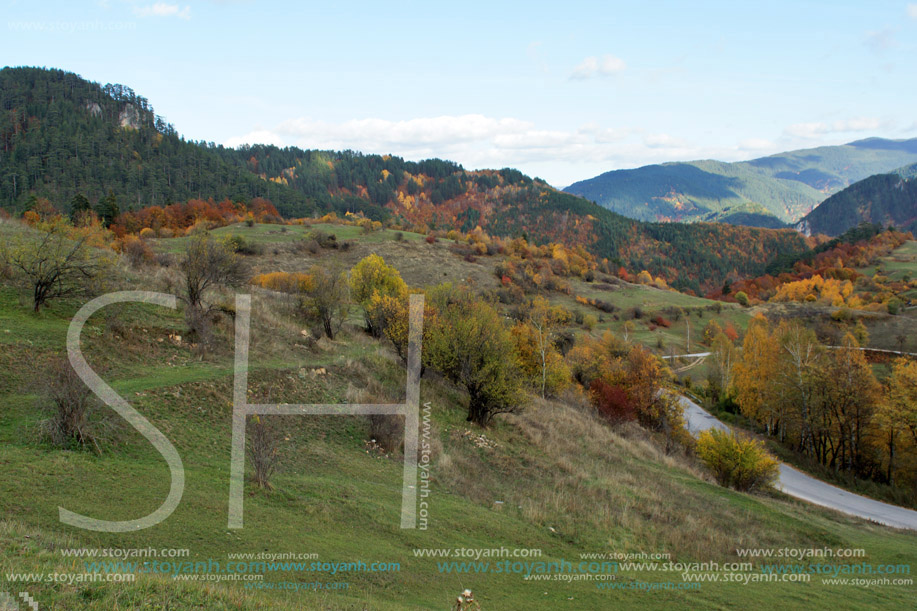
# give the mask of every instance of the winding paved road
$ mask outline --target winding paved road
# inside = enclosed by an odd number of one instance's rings
[[[780,463],[780,473],[776,487],[788,495],[845,513],[897,528],[917,530],[917,511],[881,502],[852,493],[812,477],[788,465]],[[729,427],[717,419],[686,397],[678,395],[683,406],[688,430],[694,435],[711,428],[729,431]]]

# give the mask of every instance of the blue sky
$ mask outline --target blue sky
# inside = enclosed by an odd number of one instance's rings
[[[871,136],[902,138],[917,136],[917,2],[869,2],[576,2],[293,2],[105,0],[85,3],[5,0],[5,26],[0,19],[0,56],[4,65],[48,66],[73,71],[93,81],[124,83],[148,99],[187,138],[230,144],[256,142],[398,154],[412,160],[437,155],[473,168],[511,166],[560,186],[607,171],[665,161],[702,158],[747,159],[785,150],[841,143]]]

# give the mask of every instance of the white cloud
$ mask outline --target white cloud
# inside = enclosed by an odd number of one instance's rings
[[[577,136],[568,132],[540,130],[532,130],[521,133],[496,135],[493,139],[493,144],[500,149],[556,149],[576,142]]]
[[[139,17],[177,17],[186,20],[190,19],[190,14],[191,8],[187,4],[183,9],[177,4],[169,4],[162,2],[158,2],[148,6],[134,7],[134,14]]]
[[[908,16],[912,18],[917,19],[917,3],[907,4],[907,12]]]
[[[739,150],[753,152],[772,150],[776,148],[775,143],[767,139],[753,138],[740,141],[738,146]]]
[[[610,127],[594,122],[563,128],[510,117],[492,117],[478,114],[411,118],[400,120],[372,117],[335,122],[315,120],[307,117],[290,119],[273,126],[255,125],[249,133],[224,140],[226,147],[260,143],[309,149],[354,150],[372,154],[392,154],[411,160],[439,157],[457,162],[469,169],[514,167],[532,176],[540,176],[559,187],[611,170],[667,162],[699,159],[742,160],[791,149],[837,142],[857,132],[876,133],[893,128],[903,130],[890,121],[872,117],[851,117],[837,120],[800,123],[786,127],[782,136],[771,139],[751,136],[709,146],[698,146],[683,133],[652,132],[639,127]],[[909,130],[917,130],[917,122]]]
[[[610,76],[618,73],[626,69],[626,63],[621,59],[612,55],[606,54],[600,58],[593,56],[587,57],[579,65],[575,67],[570,78],[577,80],[583,80],[595,77]]]
[[[229,147],[235,148],[244,144],[263,144],[274,145],[280,147],[285,147],[285,142],[281,136],[270,131],[271,130],[258,129],[239,137],[234,137],[227,140],[224,144]]]
[[[607,129],[601,129],[594,134],[595,141],[598,143],[609,143],[621,141],[633,133],[634,130],[609,128]]]
[[[226,146],[261,143],[282,146],[293,145],[306,149],[356,150],[368,153],[397,155],[409,160],[438,157],[455,161],[470,169],[514,167],[532,176],[541,176],[556,186],[561,186],[614,169],[639,167],[648,164],[711,158],[729,161],[759,156],[780,150],[785,142],[751,138],[715,147],[697,147],[679,133],[648,132],[638,127],[608,127],[594,121],[565,129],[512,117],[493,117],[477,114],[468,114],[394,120],[373,117],[333,122],[302,118],[294,118],[272,126],[255,125],[249,133],[224,140]],[[826,134],[833,130],[866,130],[879,123],[875,119],[855,118],[837,122],[807,124],[806,133]]]
[[[878,129],[882,126],[882,121],[876,118],[862,117],[845,120],[835,121],[832,125],[833,131],[840,132],[863,131],[870,131]]]
[[[225,146],[236,147],[243,144],[265,143],[280,146],[294,145],[302,148],[339,150],[350,149],[371,153],[390,153],[412,160],[439,157],[456,161],[470,168],[517,167],[531,174],[539,174],[550,180],[560,180],[559,185],[584,177],[591,171],[631,165],[636,162],[670,160],[689,154],[681,149],[648,148],[639,139],[640,130],[632,128],[608,128],[595,124],[587,124],[571,130],[541,128],[530,122],[508,117],[498,118],[475,114],[418,118],[397,121],[379,118],[363,118],[334,123],[303,118],[290,119],[270,128],[260,126],[246,134],[224,140]],[[669,142],[674,146],[682,143],[673,139]]]
[[[500,136],[521,134],[533,130],[533,124],[511,118],[496,119],[475,114],[456,116],[445,116],[395,121],[376,118],[356,119],[336,124],[300,118],[286,121],[279,125],[276,131],[289,136],[299,142],[313,142],[312,146],[339,148],[360,147],[364,150],[381,151],[388,149],[427,147],[453,147],[458,144],[493,139]]]
[[[831,123],[821,122],[798,123],[788,126],[785,130],[786,134],[801,138],[812,139],[831,134],[852,132],[873,131],[883,127],[883,122],[877,118],[862,117],[835,121]]]
[[[651,134],[644,137],[644,142],[647,147],[655,149],[683,149],[688,147],[685,141],[671,136],[667,134]]]
[[[788,126],[785,131],[788,135],[803,138],[817,138],[829,132],[830,130],[827,124],[822,122],[810,122],[808,123],[799,123]]]

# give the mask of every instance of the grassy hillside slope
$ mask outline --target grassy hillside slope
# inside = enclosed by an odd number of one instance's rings
[[[432,464],[428,530],[402,530],[398,526],[402,461],[367,444],[368,423],[360,417],[274,417],[283,434],[280,465],[271,492],[245,485],[245,529],[227,530],[232,378],[232,324],[227,320],[216,327],[216,344],[206,352],[180,336],[185,325],[180,312],[132,304],[96,314],[84,331],[83,350],[92,366],[174,443],[187,469],[184,499],[172,516],[155,527],[128,534],[93,533],[64,526],[58,520],[58,507],[105,519],[137,518],[158,506],[168,489],[168,468],[148,443],[128,427],[101,455],[53,448],[37,438],[40,415],[35,404],[45,362],[62,351],[69,320],[81,303],[62,301],[34,316],[10,287],[0,292],[0,462],[4,475],[0,480],[0,591],[28,591],[43,608],[94,609],[206,608],[211,609],[446,609],[464,588],[473,589],[483,609],[578,609],[686,607],[907,608],[914,586],[857,587],[823,584],[824,575],[813,575],[809,583],[763,581],[761,564],[734,572],[698,570],[719,580],[689,583],[681,570],[644,567],[618,568],[612,581],[525,579],[524,575],[469,566],[465,573],[414,553],[419,549],[541,549],[541,561],[579,563],[585,553],[668,553],[672,562],[740,562],[736,548],[863,548],[866,555],[855,562],[913,565],[917,560],[917,537],[791,500],[775,492],[748,496],[718,487],[689,459],[665,455],[639,428],[611,429],[579,402],[534,401],[518,414],[498,418],[490,429],[471,428],[465,421],[465,396],[434,375],[423,376],[420,401],[429,405]],[[291,402],[401,401],[404,370],[387,346],[357,330],[357,312],[338,339],[307,342],[289,310],[274,294],[254,289],[250,386],[253,396]],[[11,572],[85,573],[85,565],[60,553],[61,547],[142,548],[189,548],[191,560],[227,562],[227,553],[310,553],[323,562],[385,562],[399,565],[390,571],[268,571],[260,588],[241,582],[204,583],[145,573],[133,584],[12,582]],[[491,272],[450,254],[444,245],[415,240],[385,241],[358,236],[347,257],[382,251],[413,285],[443,281],[484,283]],[[340,251],[294,256],[284,250],[285,235],[268,227],[248,227],[266,249],[249,261],[254,269],[305,269],[309,264],[344,265]],[[123,270],[122,287],[167,290],[172,269]],[[628,288],[610,295],[623,308],[647,299]],[[451,257],[450,267],[417,266],[419,248],[428,262]],[[323,583],[323,589],[286,590],[287,584]],[[709,303],[671,293],[687,307]],[[175,250],[181,243],[161,239],[159,249]],[[17,225],[0,224],[2,234],[21,230]]]

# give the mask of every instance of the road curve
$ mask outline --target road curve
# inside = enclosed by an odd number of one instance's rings
[[[858,495],[821,481],[782,462],[776,487],[788,495],[845,513],[897,528],[917,530],[917,511],[881,502]],[[729,427],[717,419],[686,397],[679,395],[678,398],[683,406],[687,428],[694,435],[711,428],[729,431]]]

